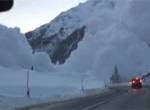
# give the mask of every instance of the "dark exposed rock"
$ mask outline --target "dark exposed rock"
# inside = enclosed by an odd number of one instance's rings
[[[34,52],[35,51],[43,51],[47,52],[50,57],[52,63],[56,64],[58,62],[60,64],[61,64],[65,63],[66,59],[70,56],[72,51],[76,49],[77,49],[78,45],[78,44],[83,38],[85,33],[85,29],[86,27],[84,26],[72,32],[69,36],[65,37],[65,39],[60,39],[59,35],[60,36],[65,36],[64,28],[60,28],[59,32],[51,36],[49,36],[43,37],[45,33],[44,29],[39,32],[41,33],[35,36],[36,33],[32,32],[29,32],[25,34]],[[51,46],[51,47],[49,46],[50,44]]]
[[[58,61],[60,64],[63,64],[65,61],[70,55],[73,50],[77,49],[78,43],[79,41],[83,39],[85,27],[80,28],[82,29],[78,29],[76,30],[69,36],[64,40],[60,42],[60,43],[56,50],[54,55],[49,57],[51,57],[52,60],[53,58],[52,62],[55,63]]]

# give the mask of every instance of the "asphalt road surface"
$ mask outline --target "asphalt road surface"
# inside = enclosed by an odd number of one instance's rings
[[[150,88],[143,88],[138,90],[134,90],[130,88],[129,88],[125,90],[110,90],[110,91],[106,93],[102,93],[98,95],[89,96],[87,97],[74,99],[58,103],[54,104],[49,104],[41,105],[29,108],[19,109],[22,110],[150,110]]]
[[[127,93],[123,94],[122,95],[115,98],[107,103],[94,106],[93,105],[93,109],[92,107],[88,110],[150,110],[150,90],[145,88],[138,90],[129,90]]]

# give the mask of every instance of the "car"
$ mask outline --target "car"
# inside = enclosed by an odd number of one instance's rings
[[[135,89],[139,89],[142,88],[143,81],[142,78],[138,77],[133,78],[130,82],[131,86],[131,88]]]

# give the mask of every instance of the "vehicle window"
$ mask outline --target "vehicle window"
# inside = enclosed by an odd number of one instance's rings
[[[0,0],[0,103],[0,110],[65,110],[148,110],[150,103],[150,50],[150,0]]]

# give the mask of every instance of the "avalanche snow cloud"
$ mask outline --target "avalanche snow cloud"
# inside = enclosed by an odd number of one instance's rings
[[[65,72],[84,74],[91,74],[99,77],[96,78],[103,79],[108,78],[112,73],[115,65],[117,65],[119,69],[120,74],[127,77],[132,75],[136,75],[150,70],[150,36],[150,21],[149,23],[150,15],[150,0],[90,0],[85,3],[78,6],[67,11],[62,13],[49,23],[42,26],[33,31],[26,33],[28,40],[32,47],[33,51],[44,51],[48,53],[52,62],[53,60],[51,56],[55,56],[56,50],[61,48],[60,44],[76,31],[81,29],[81,27],[85,27],[84,33],[82,37],[84,38],[76,43],[75,51],[72,51],[71,44],[67,48],[63,54],[68,56],[68,53],[72,53],[66,58],[63,65],[59,65],[57,69]],[[71,39],[75,40],[80,34],[78,31],[78,34]],[[47,41],[46,44],[42,42]]]
[[[30,69],[33,64],[36,71],[49,71],[50,69],[52,70],[50,63],[48,61],[49,59],[47,55],[43,53],[32,54],[32,50],[28,43],[23,34],[21,34],[19,29],[17,28],[11,29],[13,28],[8,28],[2,25],[0,25],[0,65],[1,67],[10,68]]]

